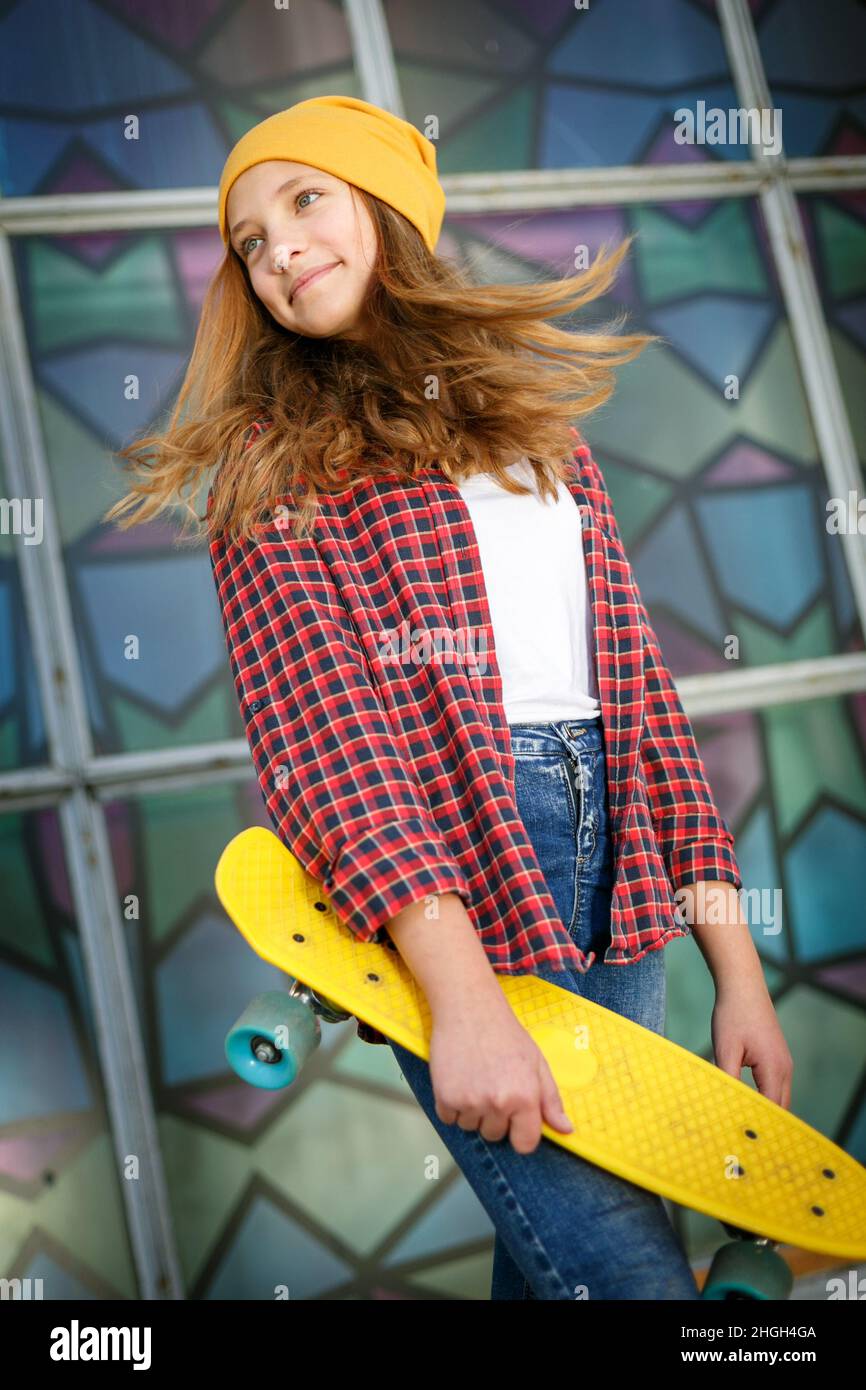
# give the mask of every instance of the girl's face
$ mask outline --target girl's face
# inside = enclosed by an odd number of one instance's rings
[[[350,185],[337,177],[294,161],[271,160],[253,166],[238,177],[230,189],[225,210],[231,243],[246,265],[253,290],[278,323],[293,331],[313,338],[336,337],[365,340],[367,327],[363,306],[373,278],[377,243],[373,224],[365,205],[352,197]],[[311,272],[317,272],[306,284],[299,283]]]

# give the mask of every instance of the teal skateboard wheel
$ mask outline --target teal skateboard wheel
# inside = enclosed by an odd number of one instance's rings
[[[320,1044],[321,1028],[318,1018],[302,1000],[280,991],[272,991],[256,995],[226,1035],[225,1055],[235,1073],[251,1085],[264,1089],[279,1089],[292,1084],[308,1058]]]

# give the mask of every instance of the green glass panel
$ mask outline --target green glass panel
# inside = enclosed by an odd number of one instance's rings
[[[146,888],[152,941],[159,942],[169,935],[190,911],[201,892],[211,892],[216,861],[213,852],[214,841],[223,847],[238,830],[235,788],[207,786],[184,794],[149,795],[141,801],[142,836],[150,880]]]
[[[9,951],[19,962],[22,956],[33,964],[34,969],[50,969],[56,965],[55,952],[42,908],[38,886],[34,881],[30,858],[25,854],[22,839],[26,818],[18,815],[0,816],[0,901],[4,904],[0,916],[0,952]]]
[[[866,497],[866,346],[863,335],[863,296],[866,283],[866,231],[863,224],[863,193],[843,191],[835,198],[826,193],[801,194],[797,201],[806,231],[806,241],[813,258],[813,269],[825,317],[847,417],[861,469],[859,497]]]
[[[69,346],[79,346],[83,341],[114,337],[164,345],[181,345],[186,334],[186,323],[180,309],[166,244],[159,236],[145,236],[131,241],[127,252],[98,271],[66,254],[46,239],[33,239],[28,246],[28,267],[32,285],[33,332],[30,346],[37,353],[54,352]]]
[[[118,694],[112,697],[112,712],[121,747],[127,752],[168,749],[236,737],[243,729],[237,730],[226,700],[222,685],[210,689],[196,702],[186,717],[179,721],[174,718],[161,719]]]
[[[499,171],[527,168],[530,164],[532,132],[537,96],[534,84],[527,84],[503,95],[502,100],[493,102],[469,124],[443,138],[437,162],[440,174],[453,174],[478,171]]]
[[[678,223],[667,208],[642,205],[635,209],[633,224],[638,236],[641,281],[647,306],[663,303],[674,296],[724,291],[734,295],[767,295],[769,287],[746,200],[730,199],[721,201],[713,211],[696,225],[690,222]]]
[[[821,604],[807,612],[789,635],[776,633],[740,610],[735,610],[734,630],[740,642],[740,659],[746,666],[761,666],[832,655],[837,647],[832,618],[826,604]]]
[[[767,708],[762,715],[767,743],[769,773],[780,834],[792,833],[802,818],[822,795],[846,805],[859,815],[866,816],[866,777],[862,745],[846,713],[844,699],[818,700]]]
[[[866,289],[866,226],[850,212],[840,205],[816,200],[814,205],[816,228],[819,234],[821,247],[825,249],[828,279],[827,290],[834,299],[863,294]]]

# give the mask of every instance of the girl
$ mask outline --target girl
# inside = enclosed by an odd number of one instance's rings
[[[614,366],[635,358],[650,338],[557,330],[544,320],[584,306],[609,289],[629,242],[576,276],[543,284],[474,286],[434,251],[445,210],[433,145],[409,124],[362,100],[331,95],[302,102],[256,125],[230,152],[219,187],[219,223],[227,253],[207,293],[189,369],[168,429],[120,452],[136,466],[132,492],[108,512],[109,519],[141,503],[130,525],[150,518],[219,463],[206,503],[210,553],[237,695],[266,806],[279,837],[324,886],[339,917],[363,940],[391,940],[420,984],[433,1016],[429,1063],[390,1043],[413,1092],[487,1210],[496,1229],[492,1299],[697,1298],[695,1282],[660,1198],[544,1140],[540,1127],[570,1128],[546,1059],[510,1009],[495,975],[535,973],[662,1033],[665,1007],[664,944],[693,930],[717,986],[711,1029],[717,1064],[735,1075],[747,1064],[764,1093],[788,1106],[792,1065],[736,895],[742,885],[729,830],[713,803],[692,733],[635,583],[601,474],[571,419],[589,414],[612,395]]]

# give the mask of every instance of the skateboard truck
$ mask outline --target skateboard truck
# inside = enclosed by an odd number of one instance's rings
[[[295,978],[287,993],[289,997],[297,998],[327,1022],[342,1022],[354,1016],[341,1008],[332,1001],[322,994],[317,994],[313,989]]]

